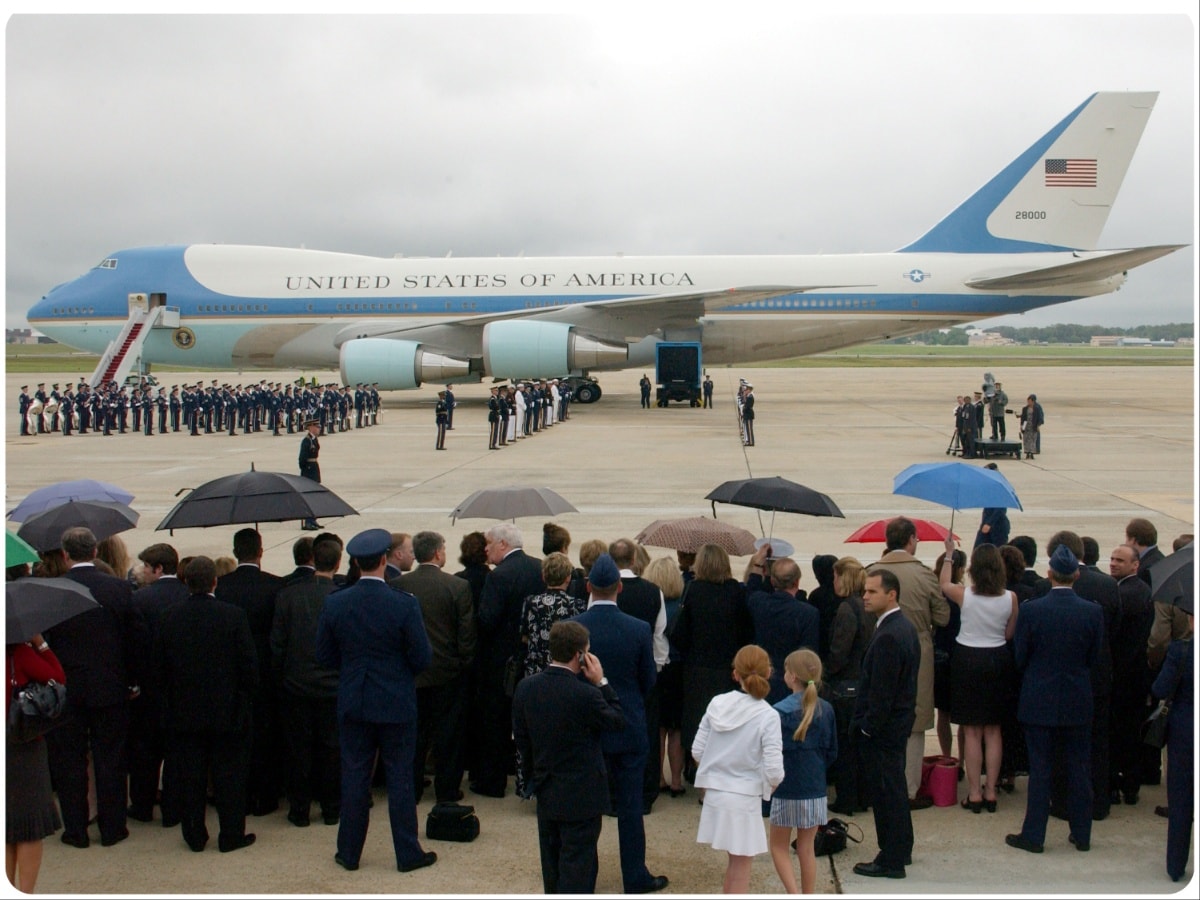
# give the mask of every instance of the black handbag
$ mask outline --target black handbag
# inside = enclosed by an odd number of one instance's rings
[[[63,713],[66,707],[67,694],[65,685],[52,680],[45,683],[32,682],[20,687],[14,686],[8,715],[7,738],[10,743],[23,743],[36,739],[61,723]]]
[[[433,840],[464,842],[472,842],[480,834],[480,823],[473,806],[447,802],[435,804],[428,814],[426,824],[426,838]]]
[[[1167,743],[1169,703],[1165,699],[1160,701],[1158,705],[1145,721],[1142,726],[1142,743],[1161,750]]]
[[[847,845],[847,840],[859,843],[864,839],[860,828],[839,818],[829,818],[827,823],[818,827],[814,837],[814,852],[816,856],[830,856],[843,851]],[[851,826],[858,832],[857,837],[850,831]]]

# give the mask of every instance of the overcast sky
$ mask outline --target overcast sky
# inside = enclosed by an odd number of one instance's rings
[[[800,254],[891,250],[917,238],[1096,90],[1158,90],[1158,102],[1101,239],[1103,248],[1186,242],[1194,246],[1132,272],[1122,292],[1004,320],[1006,324],[1096,323],[1119,326],[1194,320],[1196,213],[1196,24],[1185,15],[810,15],[773,7],[722,5],[719,18],[692,4],[670,15],[297,17],[12,16],[6,29],[6,324],[19,328],[27,308],[53,286],[81,274],[115,249],[170,243],[255,243],[379,255]],[[1151,1],[1126,8],[1194,9],[1194,4]]]

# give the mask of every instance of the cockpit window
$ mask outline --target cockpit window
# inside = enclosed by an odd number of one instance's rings
[[[96,267],[103,269],[117,269],[118,260],[114,258],[106,258]]]

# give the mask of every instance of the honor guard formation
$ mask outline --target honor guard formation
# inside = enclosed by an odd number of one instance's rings
[[[495,385],[491,387],[488,402],[489,450],[496,450],[569,418],[570,385],[557,379],[519,382],[512,385]],[[439,426],[438,449],[444,449],[444,437]],[[453,398],[449,394],[450,422],[452,423]]]
[[[306,421],[313,419],[321,424],[321,433],[326,435],[379,424],[380,396],[377,383],[349,385],[286,384],[263,381],[256,384],[238,385],[199,382],[166,388],[144,380],[134,386],[108,382],[93,390],[84,380],[60,390],[60,385],[39,383],[31,396],[27,386],[22,386],[18,404],[21,436],[60,432],[64,435],[95,433],[106,435],[134,432],[148,435],[186,431],[192,435],[221,433],[231,436],[269,430],[274,435],[302,432]]]

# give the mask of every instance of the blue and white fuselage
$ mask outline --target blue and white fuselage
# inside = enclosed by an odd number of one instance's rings
[[[1094,249],[1157,95],[1102,93],[1094,95],[923,237],[897,252],[855,255],[494,258],[379,258],[300,249],[202,244],[117,251],[80,278],[52,289],[29,313],[29,324],[64,344],[101,354],[121,331],[135,301],[179,310],[169,327],[154,328],[141,350],[142,362],[202,368],[340,368],[345,383],[378,382],[381,388],[411,388],[423,382],[579,374],[650,363],[658,340],[700,340],[707,364],[745,363],[797,356],[1060,303],[1116,290],[1128,269],[1173,251],[1176,245],[1119,250]]]

